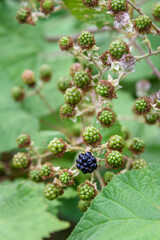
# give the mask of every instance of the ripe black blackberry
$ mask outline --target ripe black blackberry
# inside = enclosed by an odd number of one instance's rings
[[[84,174],[88,173],[92,173],[97,167],[97,161],[95,157],[89,152],[84,153],[86,154],[80,153],[82,154],[79,154],[77,161],[76,159],[77,164],[77,168],[81,170]]]

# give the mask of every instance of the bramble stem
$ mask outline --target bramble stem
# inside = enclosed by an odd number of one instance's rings
[[[137,59],[135,60],[140,60],[148,57],[151,56],[160,54],[160,52],[159,51],[155,51],[153,52],[148,52],[147,54],[140,56],[134,57]]]
[[[98,170],[95,170],[95,175],[98,180],[100,184],[101,188],[104,188],[105,186],[104,182]]]

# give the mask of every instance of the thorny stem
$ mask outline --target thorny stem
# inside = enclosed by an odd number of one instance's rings
[[[140,60],[148,57],[151,56],[160,54],[160,51],[155,51],[153,52],[148,52],[147,54],[140,56],[134,57],[138,60]]]

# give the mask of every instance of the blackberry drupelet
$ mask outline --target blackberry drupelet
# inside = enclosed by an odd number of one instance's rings
[[[84,174],[88,173],[92,173],[97,167],[97,161],[95,157],[89,152],[84,153],[86,154],[80,153],[82,154],[79,154],[77,161],[76,159],[77,164],[77,168],[81,170]]]

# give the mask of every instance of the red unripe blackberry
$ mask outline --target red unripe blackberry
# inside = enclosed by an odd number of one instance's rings
[[[34,86],[36,82],[35,79],[35,75],[33,71],[29,69],[25,70],[22,74],[22,78],[23,82],[29,86],[29,87],[33,87]]]

